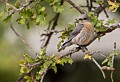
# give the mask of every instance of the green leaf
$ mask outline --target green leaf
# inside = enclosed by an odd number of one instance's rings
[[[37,15],[35,21],[38,26],[40,24],[43,25],[46,23],[46,19],[44,15]]]
[[[22,74],[26,73],[24,71],[25,67],[21,67],[20,69],[20,73]]]
[[[46,55],[46,48],[44,48],[40,50],[40,54],[42,57],[45,53]]]
[[[5,12],[0,12],[0,17],[2,17],[4,13]]]
[[[28,75],[24,76],[25,79],[30,79],[30,76],[26,76]]]
[[[107,64],[109,67],[113,66],[112,63],[111,59],[110,62],[109,60]]]
[[[109,0],[108,2],[109,6],[109,10],[113,11],[111,12],[116,12],[116,11],[120,5],[120,4],[115,1],[113,2]]]
[[[58,13],[62,13],[64,11],[64,7],[61,5],[54,5],[53,8],[54,12]]]
[[[24,18],[19,18],[16,20],[18,23],[19,24],[25,24],[26,23],[26,19]]]
[[[118,52],[116,51],[112,53],[116,56],[118,55]]]
[[[15,7],[18,8],[19,8],[19,0],[17,0],[15,3]]]
[[[59,51],[61,44],[61,43],[65,42],[62,40],[58,42],[60,43],[57,44],[57,48]]]
[[[60,38],[61,40],[58,44],[57,46],[58,48],[59,49],[62,42],[64,42],[64,40],[69,38],[69,34],[72,32],[75,27],[75,24],[70,22],[69,21],[67,28],[65,28],[65,30],[62,34],[62,35],[57,38]]]
[[[26,82],[31,82],[32,81],[32,77],[28,76],[24,76],[24,77],[26,80]]]
[[[12,18],[12,14],[8,16],[3,20],[4,23],[8,23],[11,19]]]
[[[26,63],[24,59],[21,59],[19,65],[21,66],[25,66]]]
[[[28,20],[26,22],[27,29],[31,28],[30,27],[30,24]]]
[[[36,14],[38,15],[42,14],[43,11],[45,11],[45,7],[39,6],[36,8]]]
[[[52,5],[59,4],[59,1],[61,0],[53,0],[53,2],[49,5]]]
[[[56,74],[57,72],[57,67],[56,66],[52,66],[52,70],[53,69]]]
[[[99,43],[101,38],[99,35],[98,38]]]
[[[22,55],[26,58],[27,62],[31,62],[29,63],[33,62],[33,60],[29,55],[25,54]]]
[[[40,80],[41,79],[41,75],[37,73],[36,76],[36,80]]]
[[[31,18],[33,15],[32,11],[29,9],[24,9],[21,13],[21,18]]]
[[[104,24],[109,26],[110,24],[114,24],[117,19],[113,18],[112,18],[108,20],[107,23]]]
[[[107,63],[109,60],[107,58],[101,63],[103,64]]]
[[[68,63],[70,64],[74,63],[73,62],[72,58],[69,58]]]
[[[51,62],[48,61],[43,64],[44,68],[48,68],[50,66]]]
[[[97,0],[96,3],[98,4],[102,4],[103,2],[103,0]]]

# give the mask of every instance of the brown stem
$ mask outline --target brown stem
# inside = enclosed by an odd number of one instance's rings
[[[38,55],[38,53],[33,50],[33,49],[23,38],[15,29],[12,24],[10,20],[9,24],[10,22],[10,27],[12,30],[21,41],[31,50],[32,50],[35,55]]]
[[[52,30],[54,30],[57,25],[58,20],[60,15],[60,13],[57,13],[53,19],[49,22],[49,25],[47,29],[48,31],[49,29]],[[42,48],[46,47],[48,44],[53,34],[53,32],[51,32],[45,37],[45,41],[44,41],[42,46],[40,47]],[[61,5],[63,5],[64,0],[61,0]],[[51,23],[53,20],[53,23],[51,27],[51,29],[50,28]]]
[[[48,44],[53,34],[53,32],[49,32],[51,33],[47,34],[46,38],[45,36],[45,41],[44,41],[42,46],[40,47],[42,48],[46,47]],[[57,13],[55,17],[55,19],[51,28],[51,30],[54,30],[57,25],[58,20],[60,15],[60,13]]]
[[[78,11],[82,14],[84,14],[84,11],[78,6],[70,0],[64,0],[66,1],[71,5]]]

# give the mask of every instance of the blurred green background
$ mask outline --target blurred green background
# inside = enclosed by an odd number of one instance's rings
[[[3,20],[5,16],[4,14],[4,17],[0,18],[0,82],[15,82],[19,75],[19,71],[20,67],[19,66],[19,62],[22,57],[22,54],[25,53],[29,53],[31,54],[30,50],[19,40],[9,27],[9,24],[5,24],[1,21]],[[100,71],[93,62],[85,60],[83,60],[83,54],[81,58],[77,56],[75,57],[74,58],[75,62],[71,65],[67,64],[63,67],[64,66],[57,65],[58,67],[58,71],[56,74],[52,71],[54,70],[49,70],[46,76],[44,81],[47,82],[111,82],[110,77],[110,72],[106,72],[107,76],[107,79],[104,80]],[[44,29],[48,26],[44,26],[44,28],[39,28],[40,29],[32,28],[29,30],[26,29],[21,27],[16,24],[13,24],[17,27],[15,27],[27,40],[33,47],[37,51],[39,51],[40,45],[38,44],[41,44],[39,39],[40,38],[36,37],[35,32],[38,36],[39,32],[43,32],[43,29]],[[111,36],[113,40],[106,40],[106,36],[102,41],[100,41],[104,43],[95,43],[99,41],[97,41],[89,48],[92,50],[97,50],[102,49],[99,51],[102,51],[107,54],[112,51],[113,43],[114,41],[118,42],[120,42],[120,37],[118,36],[120,32],[120,29],[113,34],[113,35],[109,35],[108,38],[110,39],[110,38]],[[60,20],[58,23],[58,28],[57,29],[65,28],[67,23],[67,22],[71,22],[75,21],[75,17],[76,19],[79,15],[79,13],[75,10],[70,8],[68,4],[66,3],[65,2],[66,8],[65,6],[65,10],[62,15],[61,13]],[[115,61],[115,69],[116,69],[113,75],[114,75],[115,82],[119,82],[120,80],[120,59],[119,61],[120,56],[118,56],[118,57]],[[54,49],[56,49],[56,45],[54,44],[47,47],[52,47],[52,51],[48,49],[48,53],[54,53]],[[49,9],[52,9],[48,7],[46,11],[50,12],[52,13],[48,16],[48,20],[53,17],[54,13]],[[5,6],[4,5],[1,1],[0,3],[0,12],[3,11]],[[117,16],[119,20],[119,16],[118,12],[117,15],[114,13],[110,13],[110,15],[112,14],[112,17],[114,17],[113,15]],[[103,59],[99,58],[96,59],[100,62],[104,60]],[[104,45],[106,44],[107,49],[102,46],[101,48],[101,44]],[[115,34],[116,33],[117,33],[118,39],[117,37],[113,37],[112,36],[117,35]],[[11,3],[15,1],[13,0],[9,0]],[[79,0],[75,0],[76,3],[76,5]],[[52,39],[55,40],[59,38],[57,37],[55,38]],[[108,44],[108,41],[111,41],[110,44]],[[120,46],[119,44],[117,48],[119,49]],[[102,14],[100,17],[104,18]],[[14,23],[15,23],[14,19],[13,22]],[[37,41],[37,42],[34,41],[38,40]],[[55,42],[56,44],[58,43],[56,42]],[[79,55],[79,53],[76,54]],[[46,3],[45,5],[47,5]],[[83,0],[80,0],[81,1]],[[107,47],[108,46],[110,47]],[[95,48],[92,48],[93,47]]]

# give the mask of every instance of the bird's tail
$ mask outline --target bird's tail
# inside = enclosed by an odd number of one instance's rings
[[[72,45],[71,40],[74,38],[72,37],[62,45],[61,44],[61,48],[57,51],[60,52],[62,49],[63,51],[66,47],[71,45],[71,43]]]

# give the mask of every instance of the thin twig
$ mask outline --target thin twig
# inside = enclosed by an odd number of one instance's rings
[[[111,81],[114,82],[113,75],[114,71],[111,71],[111,75],[110,78],[111,76]]]
[[[113,51],[112,58],[112,64],[111,68],[113,68],[114,64],[114,58],[116,50],[116,43],[114,43]],[[111,71],[111,75],[110,78],[111,76],[111,81],[114,82],[113,76],[114,70]]]
[[[41,48],[43,48],[47,46],[50,40],[53,33],[54,32],[50,32],[49,34],[48,32],[48,36],[45,36],[45,40],[42,45]],[[54,30],[57,25],[57,22],[59,18],[60,14],[60,13],[55,14],[57,15],[52,25],[51,30]]]
[[[48,30],[50,30],[48,29],[53,30],[54,30],[57,25],[59,19],[60,13],[58,13],[55,15],[55,19],[54,17],[49,23],[47,31]],[[47,33],[48,35],[49,36],[45,36],[45,40],[42,45],[41,48],[43,48],[47,46],[53,34],[53,32]],[[65,0],[61,0],[61,5],[63,5],[64,1]],[[51,26],[51,22],[52,20],[53,22],[52,26]],[[51,29],[50,29],[50,25],[51,27]]]
[[[17,37],[27,46],[30,50],[34,52],[35,55],[37,55],[39,54],[32,49],[32,48],[23,38],[15,29],[12,24],[11,21],[9,21],[10,25],[10,27]]]
[[[43,82],[45,76],[48,70],[48,68],[46,69],[45,70],[41,78],[40,82]]]
[[[88,12],[90,12],[90,7],[89,0],[86,0],[86,4],[88,9]],[[90,2],[91,2],[91,1],[90,0]]]
[[[93,12],[96,14],[94,15],[98,16],[104,9],[105,11],[106,6],[107,7],[106,3],[101,4],[98,8],[97,6]]]
[[[62,32],[66,31],[64,30],[59,30],[61,31],[55,30],[44,30],[49,33],[52,32],[56,34]]]
[[[64,0],[66,1],[71,5],[78,11],[82,14],[84,14],[84,12],[81,8],[80,10],[80,7],[78,6],[70,0]]]
[[[24,9],[24,8],[28,6],[33,2],[34,2],[34,0],[30,0],[29,2],[25,4],[21,7],[20,8],[16,8],[16,7],[2,0],[1,0],[5,5],[9,5],[10,7],[16,11],[20,11]]]
[[[93,57],[92,60],[97,66],[100,70],[104,78],[105,80],[106,78],[104,71],[101,69],[101,67],[98,63]]]
[[[90,12],[92,10],[93,6],[93,0],[89,0],[90,2]]]
[[[104,8],[104,12],[107,18],[109,18],[109,16],[106,10]]]

